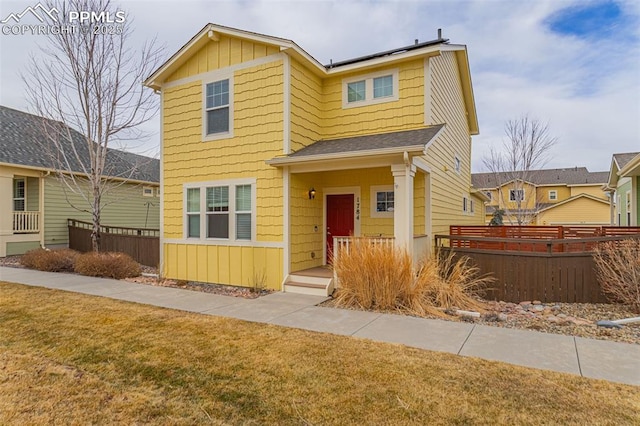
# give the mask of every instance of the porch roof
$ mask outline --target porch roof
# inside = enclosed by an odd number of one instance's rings
[[[429,143],[434,140],[444,127],[444,123],[419,129],[366,135],[336,139],[320,140],[286,156],[276,157],[266,162],[275,166],[293,164],[307,161],[337,158],[349,158],[365,156],[399,153],[406,151],[424,151]]]

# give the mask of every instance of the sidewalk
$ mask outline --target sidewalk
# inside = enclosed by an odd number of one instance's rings
[[[528,367],[569,373],[587,377],[640,386],[640,345],[612,342],[568,336],[472,324],[351,310],[320,307],[314,306],[326,299],[322,297],[285,293],[276,293],[256,299],[245,299],[164,287],[159,287],[69,274],[49,273],[16,268],[0,267],[0,281],[5,281],[93,295],[210,315],[229,317],[244,320],[369,339],[384,342],[396,343],[418,348],[492,360]]]

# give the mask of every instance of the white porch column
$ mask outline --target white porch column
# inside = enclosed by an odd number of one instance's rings
[[[5,237],[13,234],[13,176],[3,175],[0,171],[0,257],[6,256],[6,246]]]
[[[396,247],[406,249],[409,254],[412,254],[413,248],[414,203],[414,193],[413,184],[416,168],[414,164],[393,164],[391,168],[394,179],[394,191],[395,195],[394,210],[394,234]]]

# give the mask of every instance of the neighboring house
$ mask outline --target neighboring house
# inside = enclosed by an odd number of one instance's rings
[[[42,144],[42,123],[43,118],[0,105],[0,257],[19,254],[40,246],[55,247],[68,246],[67,218],[91,222],[91,215],[81,196],[70,192],[56,177],[50,155],[46,154]],[[135,169],[130,181],[105,196],[101,219],[102,224],[114,226],[159,228],[159,160],[116,150],[110,148],[107,159],[109,169],[114,171],[113,181],[117,182],[129,175],[128,170]],[[86,151],[84,136],[74,130],[70,130],[77,150]],[[78,164],[71,167],[75,172],[81,172]]]
[[[521,200],[520,207],[523,217],[527,218],[524,224],[535,225],[604,225],[609,224],[610,211],[608,194],[602,188],[607,179],[608,172],[590,172],[584,167],[575,167],[571,168],[535,170],[527,172],[528,182],[516,182],[509,177],[515,175],[509,172],[499,173],[472,173],[472,184],[491,199],[487,204],[485,223],[489,223],[496,209],[504,209],[507,213],[504,218],[504,224],[517,223],[514,216],[518,210],[517,197]]]
[[[605,188],[612,195],[611,204],[611,224],[622,226],[640,226],[640,152],[626,153],[614,154],[612,158],[611,166]]]
[[[320,284],[298,272],[330,264],[332,251],[350,235],[386,240],[418,256],[432,245],[434,233],[448,233],[449,224],[481,224],[484,206],[477,194],[473,194],[470,179],[471,136],[479,133],[466,48],[441,38],[355,59],[323,65],[290,40],[211,24],[207,25],[144,82],[160,93],[162,106],[162,207],[161,265],[164,277],[244,286],[261,285],[294,292],[321,286],[320,293],[331,291],[328,280]]]

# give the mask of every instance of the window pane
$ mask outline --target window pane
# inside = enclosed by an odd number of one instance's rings
[[[25,183],[24,179],[17,179],[15,180],[14,181],[14,198],[24,198],[25,196]]]
[[[13,210],[16,211],[25,211],[25,200],[23,199],[16,199],[12,202],[14,202]]]
[[[229,187],[224,186],[222,187],[213,187],[207,188],[207,204],[206,208],[207,212],[229,212]]]
[[[236,215],[236,239],[241,240],[251,240],[251,213],[242,213]]]
[[[200,215],[198,214],[190,214],[186,216],[188,217],[188,237],[192,237],[199,238],[200,236]]]
[[[347,84],[348,96],[348,102],[353,102],[365,100],[365,80]]]
[[[229,131],[229,107],[223,107],[215,110],[207,111],[207,134],[221,133]]]
[[[374,98],[388,97],[393,95],[393,80],[391,75],[388,76],[373,78]]]
[[[187,188],[187,212],[200,212],[200,188]]]
[[[207,238],[220,238],[229,239],[229,214],[207,214]]]
[[[236,211],[251,211],[251,185],[240,185],[236,187]]]
[[[394,200],[394,192],[390,191],[392,192],[388,192],[386,193],[387,199],[387,200],[393,202]]]

